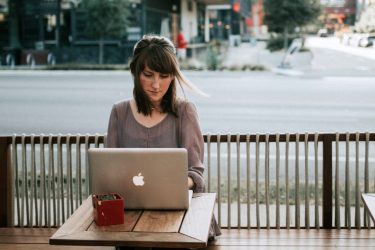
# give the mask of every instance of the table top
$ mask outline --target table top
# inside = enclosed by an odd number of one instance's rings
[[[362,195],[362,199],[371,217],[375,224],[375,193],[363,193]]]
[[[93,214],[92,197],[90,196],[57,231],[50,239],[50,244],[57,245],[116,246],[151,247],[195,248],[199,248],[206,247],[216,197],[216,193],[198,193],[193,195],[190,205],[188,210],[169,211],[155,210],[126,210],[124,216],[125,224],[106,226],[97,226],[94,220]]]

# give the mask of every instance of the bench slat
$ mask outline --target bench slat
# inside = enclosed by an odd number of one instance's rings
[[[263,229],[240,229],[222,229],[223,234],[214,241],[208,244],[208,250],[227,250],[264,249],[284,250],[307,248],[316,250],[331,249],[336,247],[346,249],[375,249],[375,230],[371,230],[363,229],[359,230],[355,229],[348,230],[344,229],[339,230],[335,229],[322,229],[318,230],[314,229],[307,230],[303,229],[269,229],[271,230]],[[83,250],[94,249],[113,250],[113,247],[91,247],[48,245],[49,237],[57,230],[53,228],[0,228],[0,249],[5,250],[9,249],[48,250]],[[107,237],[116,237],[109,231]],[[175,238],[176,234],[171,232],[170,236]],[[179,246],[179,242],[175,242],[175,247]],[[90,234],[96,232],[85,232]],[[155,233],[156,238],[159,233]],[[137,240],[134,234],[134,240]],[[88,234],[84,236],[90,237]]]
[[[45,244],[32,244],[26,243],[24,244],[0,244],[0,249],[3,250],[54,250],[114,250],[114,248],[113,247],[95,246],[88,246],[90,247],[82,246],[60,246]]]

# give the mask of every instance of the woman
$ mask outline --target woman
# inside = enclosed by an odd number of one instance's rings
[[[176,89],[176,83],[200,92],[185,79],[179,68],[174,45],[169,39],[160,36],[148,35],[136,43],[130,65],[130,69],[134,80],[133,99],[117,103],[113,106],[109,121],[106,147],[119,147],[140,148],[144,147],[157,148],[186,148],[188,152],[188,187],[195,192],[203,192],[205,188],[203,175],[204,169],[203,161],[204,149],[204,143],[199,124],[196,108],[191,102],[177,98]],[[210,232],[210,240],[216,235],[220,235],[220,229],[213,219]]]

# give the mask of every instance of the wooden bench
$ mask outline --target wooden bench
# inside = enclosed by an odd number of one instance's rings
[[[329,249],[333,248],[342,249],[375,249],[375,230],[371,230],[363,229],[359,230],[355,229],[347,230],[349,229],[319,229],[321,230],[313,229],[308,230],[302,229],[233,229],[222,229],[223,235],[219,237],[214,241],[209,243],[209,245],[206,249],[212,250],[251,249],[299,249],[303,248],[314,249]],[[114,249],[114,247],[107,247],[99,246],[97,247],[49,245],[49,238],[58,230],[54,228],[0,228],[0,249],[34,250],[58,250],[62,249],[67,250],[84,250],[93,249],[101,250]]]

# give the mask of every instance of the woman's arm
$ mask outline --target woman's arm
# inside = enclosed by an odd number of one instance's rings
[[[189,184],[189,188],[192,188],[194,192],[203,192],[205,188],[204,177],[203,178],[204,167],[203,163],[204,153],[204,143],[202,134],[200,128],[198,116],[196,108],[193,103],[187,102],[181,113],[181,126],[180,130],[181,140],[181,147],[186,148],[188,152],[188,176],[191,180],[188,179]]]
[[[107,132],[107,139],[105,147],[110,148],[115,148],[119,147],[118,136],[119,131],[118,130],[118,117],[116,107],[116,105],[113,105],[109,120]]]

